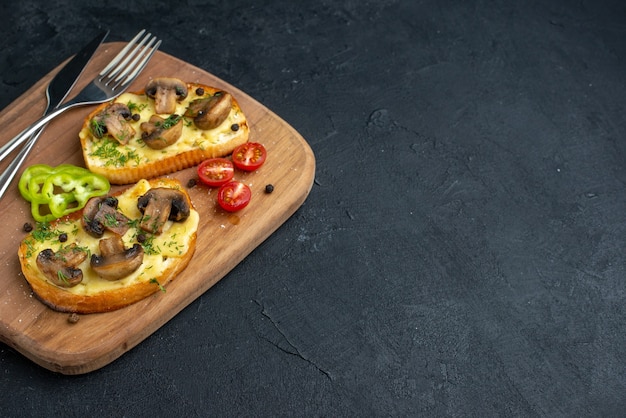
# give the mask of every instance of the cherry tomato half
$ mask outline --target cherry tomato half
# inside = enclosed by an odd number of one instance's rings
[[[218,187],[230,181],[234,175],[234,168],[233,164],[230,160],[223,158],[212,158],[202,162],[197,168],[198,176],[201,182],[210,187]]]
[[[231,181],[219,187],[217,199],[219,205],[225,210],[229,212],[234,212],[242,209],[247,206],[251,198],[251,191],[248,186],[238,181]]]
[[[236,147],[232,154],[232,160],[234,164],[238,169],[246,171],[253,171],[259,168],[265,162],[267,154],[265,147],[261,143],[248,142]]]

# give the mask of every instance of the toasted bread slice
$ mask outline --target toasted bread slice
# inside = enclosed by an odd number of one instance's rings
[[[181,136],[174,143],[159,149],[150,148],[142,138],[142,124],[148,122],[156,114],[155,101],[143,91],[132,93],[124,93],[112,102],[102,104],[88,115],[79,134],[84,160],[87,168],[108,178],[112,184],[131,184],[143,179],[155,178],[193,166],[208,158],[227,156],[238,146],[248,141],[249,129],[246,117],[235,98],[231,96],[229,115],[215,127],[208,127],[199,128],[193,117],[183,116]],[[128,106],[137,120],[130,118],[122,123],[129,126],[131,134],[120,141],[107,134],[101,135],[93,129],[94,118],[113,103],[120,103]],[[185,98],[177,102],[171,114],[158,114],[163,120],[172,115],[183,115],[188,112],[191,102],[217,96],[227,93],[212,87],[195,83],[186,83],[188,93]]]
[[[100,238],[93,237],[85,228],[83,218],[87,216],[82,210],[44,225],[40,225],[22,240],[18,252],[23,274],[35,294],[41,301],[52,309],[64,312],[89,313],[105,312],[119,309],[141,300],[161,290],[187,267],[195,251],[199,216],[182,185],[176,180],[162,178],[150,180],[143,180],[115,195],[118,201],[117,209],[130,220],[128,229],[121,236],[107,229]],[[190,213],[183,221],[166,221],[159,235],[141,230],[139,224],[143,216],[138,207],[138,198],[155,188],[165,188],[181,191]],[[125,248],[132,248],[136,244],[140,245],[143,256],[141,265],[129,274],[118,279],[104,278],[94,270],[92,256],[102,254],[101,239],[121,237]],[[74,267],[82,271],[82,282],[69,287],[60,273],[58,279],[42,270],[36,260],[39,254],[49,249],[58,255],[71,248],[86,252],[86,258]]]

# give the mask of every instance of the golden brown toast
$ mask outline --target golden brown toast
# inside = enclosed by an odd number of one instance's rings
[[[88,115],[79,134],[84,160],[87,168],[106,177],[114,184],[132,184],[141,179],[150,179],[178,171],[195,165],[208,158],[225,156],[231,153],[235,147],[248,141],[249,127],[245,116],[236,99],[229,94],[216,88],[196,83],[186,83],[186,96],[175,101],[170,109],[165,109],[170,113],[157,113],[157,100],[150,97],[146,90],[133,93],[124,93],[112,102],[102,104]],[[156,126],[171,116],[180,116],[181,122],[177,128],[181,131],[178,138],[173,143],[165,138],[165,134],[152,138]],[[124,110],[110,108],[113,103],[126,107],[130,110],[130,115]],[[118,125],[112,124],[102,133],[103,123],[115,120]],[[211,102],[214,106],[209,110],[198,107],[203,103]],[[105,114],[108,107],[115,118]],[[152,122],[155,115],[163,120]],[[205,118],[210,114],[216,118]],[[119,113],[127,118],[118,117]],[[227,97],[227,100],[215,100]]]
[[[179,182],[172,179],[160,178],[149,180],[143,180],[115,195],[117,206],[113,210],[100,202],[47,224],[41,224],[24,238],[19,247],[18,254],[23,274],[36,296],[45,304],[55,310],[66,312],[89,313],[112,311],[139,301],[159,291],[185,269],[193,256],[195,249],[199,216],[185,190]],[[185,216],[174,217],[174,209],[161,226],[162,231],[157,235],[157,228],[144,230],[142,226],[151,215],[150,208],[145,206],[146,199],[158,193],[164,196],[171,191],[176,194],[177,206],[186,208]],[[125,254],[136,259],[137,253],[141,253],[138,267],[132,266],[127,259],[121,260],[115,252],[104,251],[101,241],[119,243],[120,237]],[[121,230],[113,228],[111,212],[114,210],[116,215],[120,213],[128,219],[127,227]],[[94,223],[105,229],[101,236],[94,236]],[[78,274],[83,278],[77,285],[71,283]],[[71,260],[75,254],[81,255],[73,267]],[[59,263],[66,265],[71,267],[61,268]],[[123,271],[128,266],[133,272]],[[145,205],[140,209],[140,200]],[[103,216],[94,215],[94,210]],[[168,197],[170,203],[176,199]],[[119,274],[123,277],[112,277]],[[158,297],[168,297],[164,294]]]

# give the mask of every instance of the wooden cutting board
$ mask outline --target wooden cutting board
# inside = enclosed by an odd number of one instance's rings
[[[238,173],[236,178],[251,186],[253,197],[248,207],[233,215],[216,208],[216,191],[200,186],[190,188],[189,193],[201,217],[196,252],[187,269],[168,286],[165,293],[159,292],[129,307],[109,313],[84,315],[75,323],[68,322],[69,314],[56,312],[43,305],[32,293],[21,272],[17,255],[18,244],[25,235],[22,229],[25,222],[32,222],[29,205],[19,195],[16,178],[0,204],[3,221],[3,238],[0,242],[0,340],[47,369],[65,374],[82,374],[101,368],[134,347],[174,316],[223,277],[292,215],[303,203],[312,187],[315,171],[315,158],[310,148],[301,135],[271,111],[237,88],[198,68],[162,52],[158,52],[128,91],[140,91],[149,79],[158,76],[170,76],[221,88],[232,93],[247,116],[251,128],[250,141],[263,143],[268,151],[268,160],[258,171],[251,173]],[[84,166],[77,133],[92,106],[70,109],[49,124],[21,170],[31,164],[42,163],[55,166],[64,162]],[[0,113],[0,144],[5,143],[42,115],[45,104],[45,88],[60,66]],[[102,45],[73,90],[71,97],[92,79],[99,70],[123,47],[124,43],[108,43]],[[195,167],[170,175],[185,184],[196,176]],[[275,186],[271,195],[264,192],[266,183]],[[7,160],[0,167],[6,167]]]

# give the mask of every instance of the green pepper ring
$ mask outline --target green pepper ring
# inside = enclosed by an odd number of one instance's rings
[[[69,164],[64,164],[54,167],[44,164],[38,164],[28,167],[22,174],[18,186],[20,193],[25,200],[31,202],[31,213],[34,219],[39,222],[48,222],[83,208],[90,198],[107,194],[110,189],[110,183],[104,176],[91,172],[87,169]],[[43,214],[47,205],[49,213]]]

